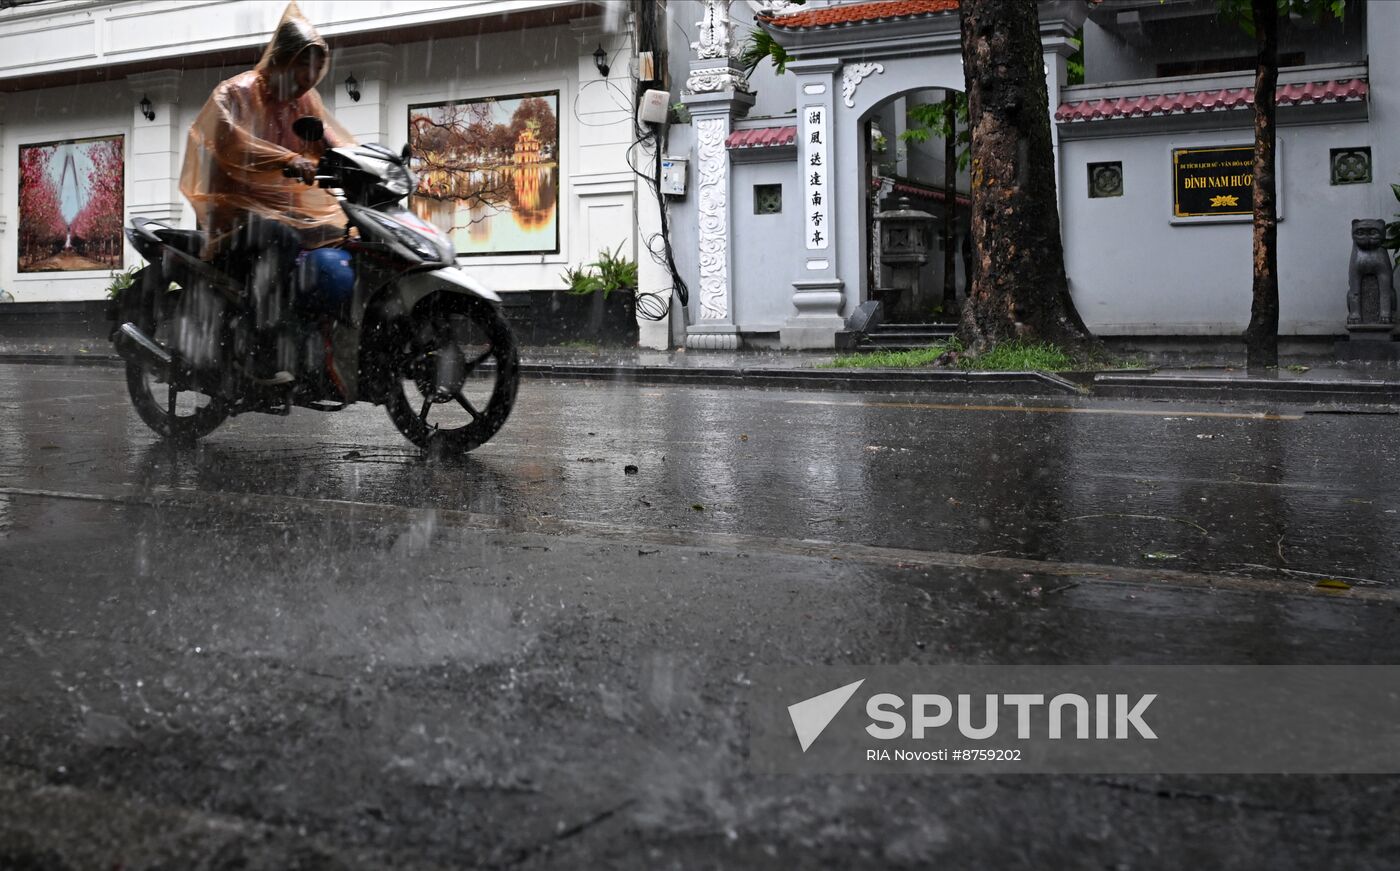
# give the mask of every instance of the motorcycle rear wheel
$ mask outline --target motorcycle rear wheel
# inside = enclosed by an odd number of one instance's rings
[[[141,420],[162,438],[185,443],[191,443],[213,432],[229,415],[226,403],[217,397],[195,391],[174,389],[148,363],[127,361],[126,382],[132,404]],[[183,290],[167,291],[168,284],[156,269],[148,267],[139,273],[128,293],[140,293],[142,297],[129,307],[123,306],[123,314],[145,333],[167,348],[173,347],[174,316]]]
[[[439,292],[425,298],[415,306],[410,324],[396,352],[386,409],[394,425],[411,443],[431,452],[462,454],[483,445],[500,430],[513,408],[519,380],[519,361],[515,339],[505,319],[490,302],[460,294]]]

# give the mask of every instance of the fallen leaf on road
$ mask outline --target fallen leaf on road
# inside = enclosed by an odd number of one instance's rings
[[[696,503],[691,506],[692,510],[697,511],[704,511],[704,505]]]
[[[1318,581],[1315,586],[1319,588],[1342,590],[1350,590],[1352,585],[1340,580],[1329,578],[1325,578]]]

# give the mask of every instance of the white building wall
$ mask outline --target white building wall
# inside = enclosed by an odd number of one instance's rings
[[[277,0],[73,0],[55,0],[49,3],[0,11],[0,78],[87,69],[103,69],[123,64],[152,62],[186,55],[260,48],[265,45],[286,4]],[[427,27],[453,20],[490,17],[567,6],[572,0],[302,0],[298,5],[328,41],[345,35],[386,32],[392,28]]]
[[[0,237],[0,287],[9,291],[18,302],[101,298],[109,281],[107,272],[18,273],[18,206],[19,188],[18,155],[20,146],[119,134],[124,135],[128,204],[132,195],[133,113],[135,101],[127,96],[125,85],[75,86],[9,94],[4,104],[0,136],[0,212],[4,217],[4,230]],[[126,263],[134,263],[135,254],[127,247]]]
[[[1234,223],[1172,223],[1171,156],[1172,148],[1253,143],[1251,127],[1228,130],[1177,132],[1118,138],[1062,140],[1061,205],[1067,270],[1076,304],[1088,327],[1098,335],[1238,335],[1248,323],[1252,290],[1252,223],[1246,215]],[[1344,332],[1351,218],[1374,216],[1374,185],[1330,185],[1329,149],[1374,144],[1373,129],[1364,122],[1280,127],[1278,135],[1280,170],[1278,190],[1282,217],[1278,229],[1281,335],[1337,334]],[[1088,163],[1122,161],[1123,196],[1093,199],[1088,196]]]
[[[1383,0],[1373,0],[1367,7],[1367,32],[1368,60],[1371,84],[1369,101],[1374,182],[1369,187],[1370,201],[1366,216],[1394,220],[1400,206],[1390,188],[1391,183],[1400,183],[1400,56],[1395,49],[1400,36],[1400,3]]]
[[[1152,74],[1151,68],[1136,50],[1115,34],[1099,26],[1095,21],[1085,21],[1083,32],[1083,58],[1086,82],[1105,82],[1129,80],[1148,77]]]
[[[634,138],[630,104],[632,39],[619,7],[608,7],[603,15],[566,24],[400,44],[383,43],[333,51],[331,72],[320,88],[324,102],[354,132],[399,148],[407,141],[408,105],[557,89],[561,156],[558,253],[465,257],[462,263],[489,285],[505,291],[564,287],[563,266],[591,261],[603,247],[637,257],[636,206],[638,181],[625,159]],[[101,298],[110,279],[108,272],[17,273],[18,150],[21,145],[113,134],[125,135],[127,216],[177,217],[183,226],[193,227],[193,212],[175,190],[189,127],[216,83],[249,67],[249,63],[222,68],[185,70],[175,77],[167,99],[151,93],[158,119],[148,123],[135,108],[149,77],[129,82],[118,67],[109,81],[11,93],[0,107],[0,285],[23,302]],[[162,0],[97,4],[76,0],[45,7],[46,15],[0,15],[0,78],[135,60],[169,60],[171,71],[185,67],[188,48],[246,48],[252,56],[280,17],[283,3],[248,0],[195,4]],[[326,38],[391,24],[418,23],[564,4],[542,0],[305,0],[300,6]],[[595,69],[592,52],[601,43],[614,62],[606,80]],[[352,71],[361,82],[361,101],[351,102],[341,83]],[[140,264],[139,256],[128,247],[125,264]],[[13,37],[24,34],[23,51]]]

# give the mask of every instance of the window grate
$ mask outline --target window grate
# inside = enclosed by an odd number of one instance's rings
[[[1371,162],[1371,152],[1369,147],[1357,147],[1359,148],[1330,149],[1331,185],[1342,185],[1368,183],[1372,181]]]
[[[1095,198],[1120,197],[1123,193],[1123,178],[1121,161],[1088,164],[1088,197]]]
[[[754,214],[778,214],[782,212],[782,184],[754,185]]]

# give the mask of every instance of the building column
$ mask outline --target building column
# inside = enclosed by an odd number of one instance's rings
[[[1369,121],[1365,132],[1372,150],[1372,182],[1369,186],[1373,197],[1373,205],[1367,217],[1388,218],[1395,212],[1396,202],[1391,190],[1394,168],[1400,164],[1400,141],[1393,133],[1400,124],[1400,95],[1390,84],[1400,80],[1400,56],[1393,48],[1395,35],[1400,33],[1400,4],[1374,2],[1366,4],[1365,25],[1370,82],[1374,83],[1368,95]]]
[[[730,162],[726,142],[735,120],[746,116],[756,99],[734,57],[738,47],[733,37],[729,15],[730,0],[705,0],[705,14],[699,25],[700,39],[692,46],[695,50],[682,100],[690,113],[696,133],[696,191],[699,261],[698,315],[686,330],[686,348],[716,350],[737,350],[740,344],[734,308],[730,235]]]
[[[5,190],[6,179],[4,170],[6,165],[6,155],[4,133],[4,124],[7,94],[0,92],[0,191]],[[6,210],[0,209],[0,251],[6,250],[3,246],[9,244],[6,235],[8,216]]]
[[[1039,24],[1044,70],[1046,80],[1052,149],[1054,157],[1057,197],[1062,199],[1061,184],[1060,138],[1055,116],[1061,101],[1061,90],[1068,84],[1068,60],[1079,48],[1073,41],[1077,31],[1083,27],[1087,14],[1087,4],[1073,0],[1059,0],[1054,3],[1041,5]]]
[[[126,198],[128,216],[167,222],[178,227],[183,209],[183,201],[179,188],[181,144],[185,133],[179,119],[179,90],[182,74],[173,69],[127,76],[127,82],[132,102],[132,133],[127,156]],[[140,105],[143,99],[149,100],[153,117],[147,120]]]
[[[836,332],[843,329],[844,282],[839,278],[834,219],[843,214],[860,216],[862,202],[849,203],[844,212],[835,199],[837,185],[831,171],[837,166],[855,166],[860,155],[839,155],[835,146],[835,76],[842,63],[834,58],[791,61],[786,69],[795,75],[799,150],[798,168],[800,200],[804,213],[804,233],[801,242],[803,268],[793,282],[793,311],[779,333],[783,348],[833,348]],[[862,189],[859,195],[866,196],[869,191]]]
[[[388,79],[394,60],[394,54],[390,46],[383,43],[336,49],[331,56],[332,69],[327,76],[326,86],[333,92],[333,115],[361,143],[375,142],[389,144],[390,136],[388,121]],[[347,89],[347,79],[353,76],[360,97],[355,99]]]

